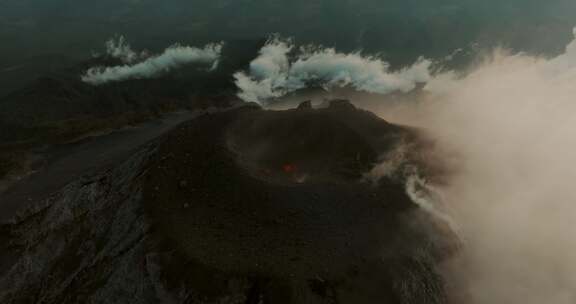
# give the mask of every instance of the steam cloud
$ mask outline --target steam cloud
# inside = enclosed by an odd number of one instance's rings
[[[438,190],[423,177],[419,171],[417,165],[412,162],[409,155],[411,150],[417,149],[413,144],[402,142],[393,150],[381,157],[380,163],[364,176],[365,181],[371,182],[375,184],[383,177],[405,181],[405,189],[406,193],[413,203],[419,206],[421,210],[428,214],[435,219],[447,225],[455,235],[459,235],[460,229],[458,225],[446,210],[445,200],[441,191]]]
[[[429,80],[431,62],[420,58],[413,66],[394,72],[390,71],[389,64],[376,57],[363,56],[359,53],[346,54],[337,52],[330,48],[313,47],[301,48],[295,61],[290,61],[290,55],[295,50],[291,41],[273,38],[260,51],[260,55],[251,63],[248,72],[239,72],[234,75],[237,86],[240,90],[239,97],[246,101],[263,103],[272,98],[277,98],[306,87],[312,84],[321,86],[327,90],[336,87],[351,87],[359,91],[383,94],[387,94],[397,91],[408,92],[414,89],[417,83],[423,83]]]
[[[497,50],[469,73],[462,75],[452,72],[439,75],[430,80],[425,89],[426,93],[417,103],[397,105],[371,105],[382,117],[395,122],[420,126],[432,134],[438,139],[439,151],[456,170],[447,184],[437,185],[453,212],[452,218],[456,221],[466,243],[459,256],[446,265],[446,277],[452,285],[453,303],[476,304],[506,303],[511,304],[563,304],[576,303],[576,242],[573,235],[576,218],[576,192],[574,186],[576,177],[576,40],[567,47],[566,53],[554,58],[542,58]]]
[[[148,54],[145,50],[140,53],[135,52],[127,41],[124,36],[120,35],[112,38],[106,42],[106,53],[109,57],[120,59],[124,63],[129,64],[139,60],[148,57]]]
[[[133,51],[122,37],[117,40],[110,40],[107,44],[107,53],[112,56],[120,59],[127,64],[119,66],[107,67],[97,67],[91,68],[80,78],[85,82],[94,85],[100,85],[111,82],[123,81],[133,79],[144,79],[156,77],[170,71],[192,63],[197,64],[210,65],[213,70],[217,67],[220,57],[222,46],[221,44],[212,44],[208,45],[203,48],[197,48],[188,46],[174,45],[166,49],[162,54],[145,58],[145,53],[138,54]],[[129,64],[138,59],[143,59],[143,61],[133,64]]]

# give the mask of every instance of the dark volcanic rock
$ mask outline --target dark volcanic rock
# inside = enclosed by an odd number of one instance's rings
[[[329,103],[329,108],[336,109],[349,110],[353,110],[357,108],[348,100],[344,99],[334,99],[336,100],[331,100]]]
[[[297,108],[301,110],[305,110],[312,109],[312,102],[309,100],[307,100],[300,103]]]
[[[198,89],[190,88],[185,91],[182,87],[186,85],[170,78],[129,81],[108,84],[96,87],[82,82],[78,76],[55,76],[40,78],[29,86],[13,93],[0,100],[0,144],[25,142],[46,144],[56,141],[62,141],[92,132],[115,128],[155,118],[162,113],[183,109],[190,109],[214,106],[227,106],[230,104],[220,102],[217,96],[210,93],[204,94]]]
[[[407,130],[387,123],[364,111],[353,109],[294,110],[281,112],[264,111],[253,107],[205,115],[184,124],[154,143],[143,148],[121,166],[76,181],[0,232],[6,250],[0,270],[7,269],[0,277],[0,302],[5,303],[366,303],[446,303],[442,280],[435,267],[446,254],[452,240],[444,237],[433,221],[420,214],[405,193],[402,181],[387,180],[377,186],[364,182],[363,175],[378,161],[378,156],[391,150],[411,133]]]

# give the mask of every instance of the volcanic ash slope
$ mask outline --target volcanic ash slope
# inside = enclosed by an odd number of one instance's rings
[[[280,112],[268,111],[252,106],[205,115],[185,123],[140,150],[119,166],[75,181],[1,230],[3,255],[0,259],[0,303],[385,303],[445,303],[444,283],[437,270],[438,263],[449,253],[452,241],[432,220],[422,216],[408,197],[401,179],[383,178],[377,185],[364,177],[378,162],[379,158],[407,141],[416,141],[415,131],[390,124],[341,100],[324,109],[302,108]]]

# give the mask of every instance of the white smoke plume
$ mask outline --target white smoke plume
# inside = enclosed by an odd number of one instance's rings
[[[175,45],[168,48],[161,54],[156,56],[152,56],[138,63],[111,67],[97,67],[91,68],[80,78],[85,82],[94,85],[100,85],[111,82],[123,81],[133,79],[142,79],[153,78],[173,70],[189,64],[195,64],[210,65],[212,70],[217,67],[220,57],[222,46],[221,44],[210,44],[203,48],[199,48],[187,46]],[[125,47],[123,51],[117,52],[126,52]]]
[[[408,92],[414,89],[418,83],[423,83],[429,80],[431,62],[420,58],[413,66],[397,71],[391,71],[388,63],[375,56],[363,56],[359,53],[346,54],[337,52],[333,48],[310,47],[300,49],[294,61],[290,57],[294,50],[293,41],[273,38],[261,50],[259,56],[250,65],[248,72],[239,72],[235,74],[236,84],[240,90],[239,97],[246,101],[264,103],[273,98],[277,98],[312,85],[318,85],[327,90],[337,87],[351,87],[359,91],[382,94],[386,94],[398,91],[403,92]]]
[[[437,184],[454,213],[451,217],[456,221],[466,243],[459,256],[447,264],[446,272],[455,304],[576,304],[576,242],[573,236],[576,219],[576,100],[576,40],[568,46],[565,53],[555,58],[546,58],[496,51],[471,71],[463,75],[448,73],[434,77],[425,88],[426,93],[416,103],[388,105],[383,104],[373,109],[389,121],[419,126],[437,138],[440,151],[455,170],[448,183]]]
[[[448,211],[446,203],[441,191],[437,189],[425,179],[419,171],[417,165],[411,161],[410,151],[417,148],[414,145],[406,142],[401,142],[391,151],[382,157],[379,163],[370,171],[364,177],[365,181],[370,182],[376,185],[382,177],[405,181],[405,189],[406,193],[413,203],[436,220],[446,225],[454,234],[459,235],[460,229]]]
[[[127,41],[125,37],[121,35],[112,38],[108,40],[105,44],[106,49],[106,53],[109,57],[120,59],[124,63],[129,64],[148,57],[148,54],[145,50],[139,53],[133,50],[131,46]]]
[[[409,197],[420,209],[429,214],[434,218],[442,222],[448,226],[452,232],[459,236],[460,228],[450,214],[442,209],[446,208],[442,193],[438,191],[434,187],[430,185],[421,177],[417,174],[414,174],[407,177],[406,186],[406,192]]]

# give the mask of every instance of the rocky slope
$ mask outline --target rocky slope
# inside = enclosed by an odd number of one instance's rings
[[[223,47],[219,68],[211,73],[191,65],[153,79],[132,80],[97,86],[82,82],[80,76],[93,66],[115,66],[124,64],[118,59],[105,55],[72,65],[42,76],[20,89],[0,98],[0,144],[60,140],[83,134],[90,131],[111,128],[149,119],[165,112],[181,109],[225,106],[234,101],[236,89],[231,75],[236,71],[242,69],[253,59],[263,41],[231,41]]]
[[[440,224],[420,211],[406,195],[402,178],[383,178],[377,185],[362,178],[378,162],[379,158],[403,142],[419,140],[413,130],[389,124],[344,102],[337,102],[327,109],[316,110],[307,108],[278,112],[264,111],[255,106],[205,115],[185,123],[154,142],[143,147],[121,165],[78,179],[1,229],[0,298],[1,303],[336,303],[446,303],[443,281],[436,267],[453,250],[454,239]]]
[[[7,175],[18,175],[28,171],[36,150],[45,146],[72,141],[94,133],[103,133],[127,126],[157,119],[167,113],[182,110],[194,110],[215,107],[226,107],[239,102],[235,97],[236,89],[231,75],[236,71],[244,68],[256,55],[264,41],[234,40],[227,42],[222,51],[222,56],[218,69],[211,72],[200,70],[193,65],[182,68],[154,79],[134,80],[95,86],[82,82],[80,76],[88,69],[95,66],[115,66],[123,63],[118,59],[105,55],[81,62],[60,67],[43,75],[22,88],[0,97],[0,179]]]

